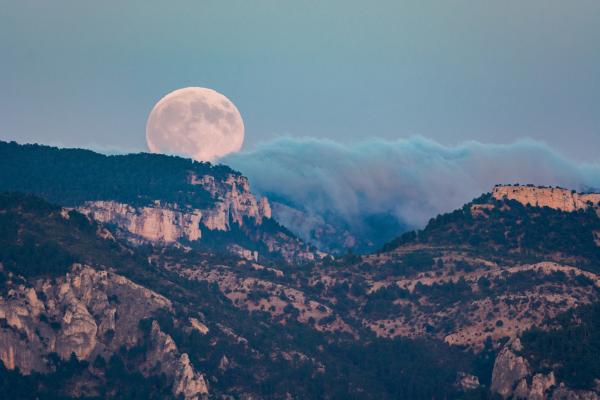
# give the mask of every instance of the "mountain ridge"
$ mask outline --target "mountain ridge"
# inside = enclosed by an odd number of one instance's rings
[[[597,205],[565,189],[502,185],[451,212],[434,217],[422,230],[405,233],[376,253],[294,258],[307,247],[296,247],[293,236],[268,216],[267,204],[253,196],[242,174],[195,175],[177,166],[172,174],[161,175],[158,162],[143,185],[132,180],[131,194],[111,200],[93,199],[79,180],[62,179],[56,172],[85,161],[55,163],[52,185],[62,183],[52,195],[81,200],[57,205],[31,194],[0,192],[0,392],[19,398],[116,398],[250,398],[483,399],[508,398],[589,400],[598,398],[600,369],[597,326],[600,297],[600,218]],[[15,177],[0,171],[0,190],[18,182],[23,190],[34,186],[44,175],[17,159],[10,164]],[[179,190],[161,197],[159,182],[169,177],[177,177],[170,187]],[[178,203],[197,192],[206,203]],[[81,171],[87,182],[107,171]],[[128,197],[141,187],[142,198]],[[34,180],[24,183],[16,181],[26,175]],[[281,253],[291,244],[289,259]],[[172,159],[150,157],[170,164]]]
[[[118,226],[117,233],[128,236],[133,242],[160,244],[182,240],[186,246],[195,245],[230,247],[233,252],[248,254],[252,257],[279,257],[288,262],[307,261],[323,255],[304,243],[272,219],[270,204],[265,197],[258,199],[251,191],[247,178],[226,166],[188,160],[178,157],[144,153],[113,156],[105,156],[88,150],[64,149],[38,145],[20,145],[14,142],[0,142],[0,190],[29,192],[65,206],[78,209],[102,222]],[[209,241],[208,231],[212,231],[220,239]],[[240,240],[244,241],[243,249],[238,249]]]

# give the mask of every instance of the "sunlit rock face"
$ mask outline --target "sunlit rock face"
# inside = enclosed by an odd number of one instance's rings
[[[203,209],[191,208],[184,204],[170,204],[157,201],[152,206],[137,207],[113,201],[89,201],[78,207],[78,211],[88,215],[100,222],[113,224],[141,239],[150,241],[171,243],[182,239],[193,241],[201,239],[203,229],[212,230],[229,231],[234,223],[242,227],[248,221],[257,225],[261,224],[265,218],[271,218],[271,210],[268,200],[264,197],[259,200],[251,193],[248,181],[245,177],[237,175],[230,175],[224,180],[216,180],[213,176],[207,175],[199,178],[192,174],[190,178],[190,185],[199,185],[209,192],[213,199],[211,206]]]
[[[183,238],[190,241],[198,240],[201,236],[200,223],[203,214],[200,210],[180,211],[175,206],[163,205],[159,202],[154,206],[140,207],[136,208],[127,204],[110,201],[85,202],[78,210],[83,213],[89,215],[97,221],[114,224],[140,238],[155,242],[173,242]]]
[[[583,194],[562,188],[542,187],[518,185],[501,185],[493,188],[492,195],[495,199],[501,200],[505,198],[511,200],[515,200],[525,205],[541,207],[547,207],[563,211],[570,212],[591,207],[600,208],[600,193],[595,193]]]
[[[199,185],[209,192],[215,201],[214,207],[204,210],[204,215],[201,222],[207,228],[213,230],[229,230],[232,222],[242,226],[244,223],[244,218],[248,218],[255,221],[255,223],[260,225],[264,218],[271,218],[271,209],[268,200],[264,197],[259,200],[252,194],[248,180],[246,177],[238,175],[229,175],[223,180],[217,180],[213,175],[207,175],[200,177],[191,174],[190,179],[190,185]]]
[[[149,205],[139,206],[113,201],[88,201],[77,207],[78,211],[99,222],[116,226],[125,237],[132,242],[138,244],[147,242],[178,245],[201,240],[208,231],[228,232],[238,228],[249,228],[251,239],[262,244],[269,252],[277,254],[287,261],[310,261],[323,257],[323,253],[315,251],[298,239],[281,228],[254,229],[262,226],[266,220],[272,217],[271,205],[266,197],[258,199],[251,191],[247,178],[237,174],[229,174],[222,178],[216,178],[211,175],[197,176],[191,173],[188,179],[189,186],[199,186],[208,193],[211,199],[204,208],[195,208],[187,204],[169,203],[158,200]],[[239,256],[256,260],[259,255],[255,250],[246,249],[239,246],[228,246],[232,253]]]

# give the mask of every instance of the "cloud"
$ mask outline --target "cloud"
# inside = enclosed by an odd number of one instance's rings
[[[600,186],[600,164],[585,164],[569,160],[542,143],[527,139],[520,140],[510,144],[487,144],[471,141],[454,146],[446,146],[420,136],[392,141],[376,139],[347,145],[329,140],[285,137],[259,144],[254,150],[231,155],[219,161],[233,167],[249,177],[253,190],[304,212],[306,221],[298,233],[306,238],[313,222],[322,221],[324,216],[331,215],[359,232],[367,216],[386,214],[401,226],[422,227],[432,216],[455,209],[483,193],[490,191],[495,183],[530,183],[544,185],[557,185],[578,190]]]

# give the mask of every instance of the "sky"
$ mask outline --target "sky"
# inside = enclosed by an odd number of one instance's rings
[[[263,1],[115,1],[89,2],[56,0],[51,2],[0,0],[0,139],[125,151],[145,150],[144,128],[149,111],[160,98],[172,90],[188,86],[210,87],[228,96],[240,110],[246,126],[245,149],[250,150],[260,143],[284,136],[328,139],[349,145],[372,137],[393,140],[419,135],[446,145],[457,145],[467,140],[503,144],[527,137],[541,141],[574,160],[595,161],[600,158],[600,4],[597,0],[439,1]]]

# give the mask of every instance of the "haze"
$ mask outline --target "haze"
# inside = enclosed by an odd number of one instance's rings
[[[98,149],[143,150],[145,120],[154,103],[169,91],[186,86],[212,87],[230,98],[239,108],[246,124],[246,149],[282,135],[324,138],[347,144],[373,137],[393,140],[419,134],[449,146],[469,140],[507,144],[525,136],[547,143],[558,152],[576,160],[597,161],[600,144],[600,50],[600,2],[594,1],[533,0],[493,2],[456,1],[452,2],[349,1],[305,2],[258,1],[120,2],[36,1],[0,2],[0,138]]]

